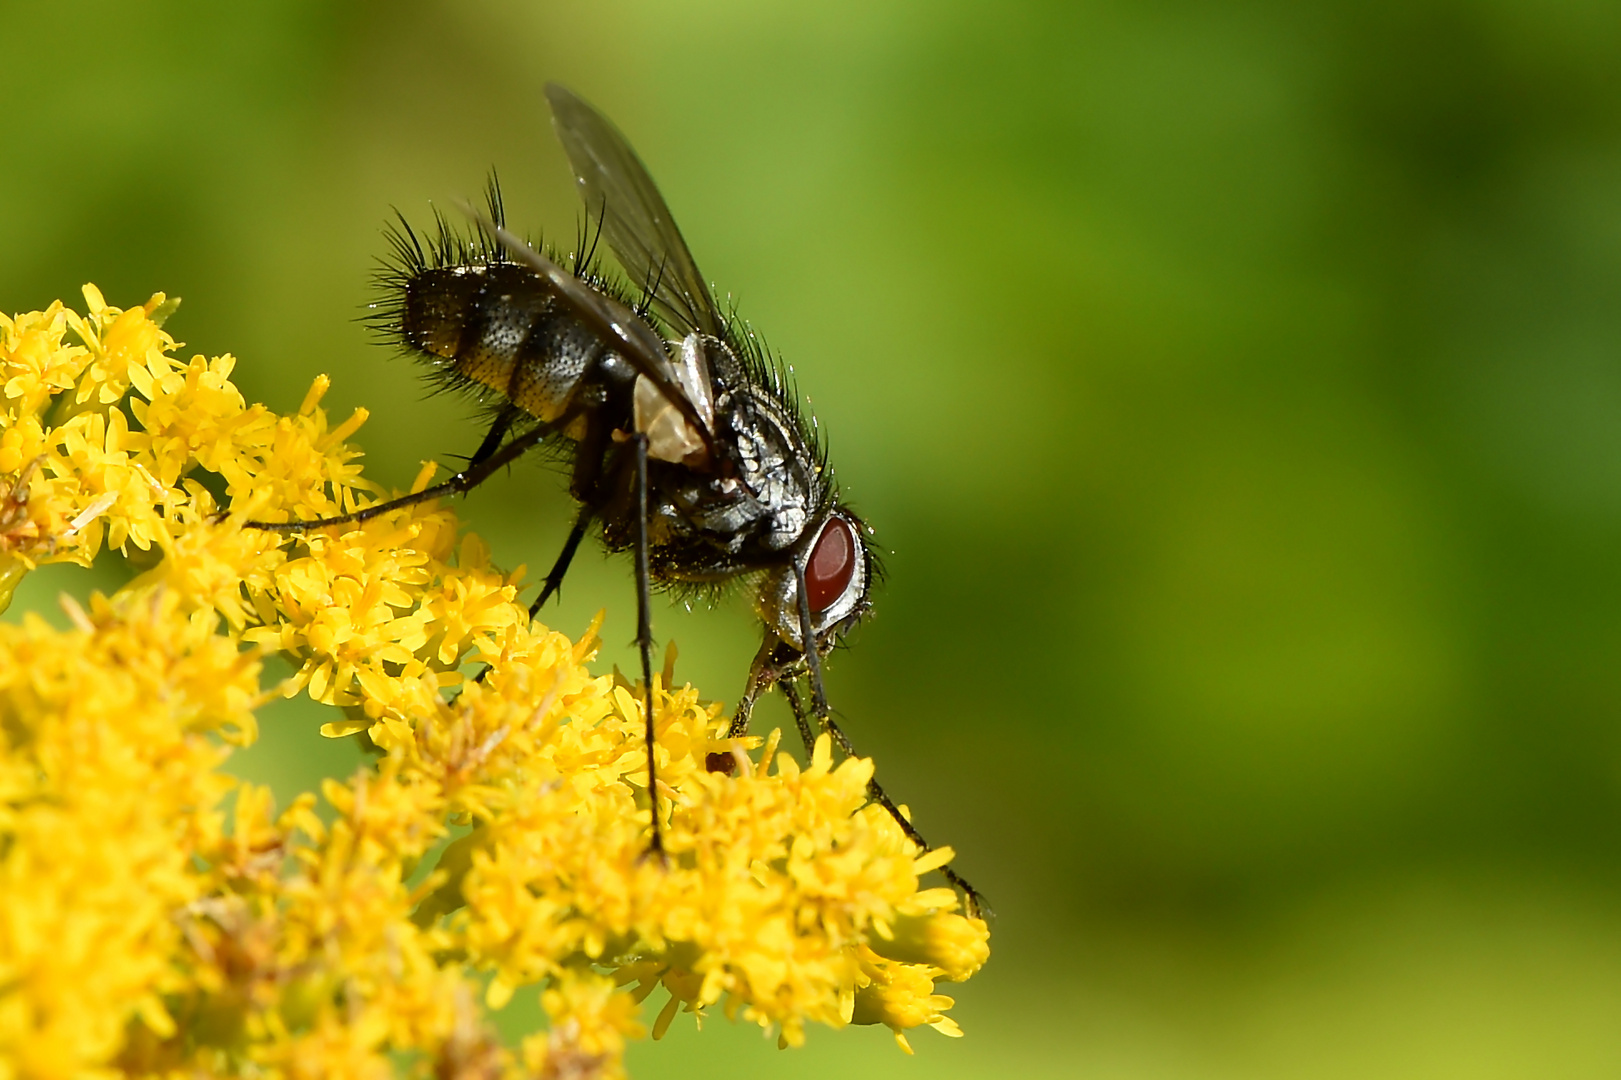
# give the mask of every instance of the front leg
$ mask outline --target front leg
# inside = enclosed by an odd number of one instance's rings
[[[871,800],[881,805],[896,822],[906,836],[924,852],[934,850],[874,778],[868,782],[868,795]],[[966,912],[970,917],[983,918],[991,914],[983,895],[964,878],[947,865],[939,867],[941,873],[951,885],[963,894]],[[821,719],[822,727],[839,746],[847,757],[858,756],[850,740],[831,717],[824,715]],[[782,680],[780,685],[804,732],[808,733],[804,704],[792,681]]]
[[[727,731],[727,739],[738,739],[747,735],[755,705],[760,697],[787,678],[797,667],[797,653],[782,655],[787,648],[775,634],[768,629],[763,642],[751,664],[745,689]],[[711,753],[706,757],[706,768],[711,772],[730,773],[737,767],[732,753]],[[796,719],[809,754],[813,741],[804,719],[796,714]]]

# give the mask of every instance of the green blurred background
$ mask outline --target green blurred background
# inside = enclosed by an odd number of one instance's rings
[[[615,118],[651,165],[705,270],[800,373],[850,495],[891,553],[875,616],[831,666],[830,693],[860,748],[997,907],[993,963],[958,995],[963,1042],[920,1033],[905,1060],[882,1031],[813,1032],[808,1049],[787,1053],[721,1021],[633,1051],[635,1076],[1244,1077],[1599,1077],[1621,1073],[1621,47],[1621,7],[1597,0],[1251,3],[823,2],[3,3],[0,308],[29,311],[94,280],[123,306],[163,289],[186,300],[168,327],[194,351],[235,353],[248,396],[291,410],[317,372],[331,372],[335,413],[364,403],[371,475],[403,486],[423,459],[470,452],[480,435],[464,402],[436,398],[356,324],[390,205],[419,220],[501,170],[514,222],[571,240],[578,208],[540,96],[546,79],[565,80]],[[557,475],[527,463],[467,499],[466,516],[506,565],[545,566],[564,536],[570,508]],[[742,598],[713,612],[660,607],[656,632],[681,644],[681,672],[715,697],[735,699],[757,634]],[[242,768],[288,794],[356,757],[316,737],[317,708],[277,708]],[[627,563],[583,556],[550,618],[572,633],[607,606],[605,663],[628,664],[634,600]],[[36,574],[21,604],[120,580],[109,566]]]

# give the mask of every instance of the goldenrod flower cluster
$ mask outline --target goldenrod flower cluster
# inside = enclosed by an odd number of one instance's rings
[[[121,1075],[299,1077],[619,1077],[626,1041],[646,1036],[641,1003],[662,990],[650,1034],[660,1036],[678,1012],[719,1011],[800,1044],[808,1024],[873,1023],[959,1034],[935,983],[969,977],[989,955],[985,923],[959,914],[952,891],[918,885],[950,852],[922,855],[866,796],[869,760],[834,761],[825,735],[803,767],[768,739],[727,741],[721,708],[655,677],[659,791],[648,797],[639,688],[589,671],[595,627],[577,642],[528,620],[519,587],[447,510],[428,504],[292,539],[242,526],[244,520],[333,515],[383,495],[362,477],[349,439],[365,415],[329,427],[319,379],[294,416],[247,404],[231,381],[232,357],[175,359],[163,298],[120,311],[87,286],[84,316],[61,306],[0,321],[0,607],[31,568],[117,549],[145,571],[113,595],[65,605],[71,628],[58,631],[33,612],[0,625],[0,1080]],[[304,693],[335,708],[327,735],[365,734],[379,750],[375,764],[277,811],[268,792],[224,773],[232,750],[256,738],[255,710],[274,694]],[[538,994],[549,1025],[512,1047],[501,1044],[487,1016],[517,994]],[[291,681],[265,689],[261,664],[279,652],[297,668]],[[669,861],[646,858],[652,812],[661,815]],[[730,751],[740,766],[730,775],[707,771],[705,756]]]

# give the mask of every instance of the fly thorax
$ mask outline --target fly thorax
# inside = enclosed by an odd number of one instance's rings
[[[767,550],[778,551],[791,547],[798,541],[809,519],[814,497],[801,466],[802,455],[794,453],[795,442],[778,411],[770,401],[755,397],[748,403],[753,407],[736,409],[733,414],[735,456],[738,484],[748,492],[758,507],[759,524],[755,531],[759,543]]]
[[[660,484],[662,495],[685,525],[687,533],[704,537],[705,543],[730,555],[736,555],[757,532],[762,518],[762,508],[749,492],[732,478],[721,479],[689,473],[684,482],[664,482]]]

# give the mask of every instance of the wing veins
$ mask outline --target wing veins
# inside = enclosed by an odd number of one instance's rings
[[[656,184],[624,135],[603,115],[564,86],[552,82],[545,88],[553,113],[555,130],[567,153],[587,214],[597,216],[601,233],[632,281],[656,281],[649,304],[669,323],[685,332],[695,331],[721,338],[726,324]]]
[[[500,244],[512,258],[544,277],[563,300],[603,339],[617,346],[616,351],[642,375],[648,378],[700,435],[708,452],[714,454],[713,432],[678,381],[662,340],[635,312],[579,280],[472,205],[463,203],[460,210]]]

